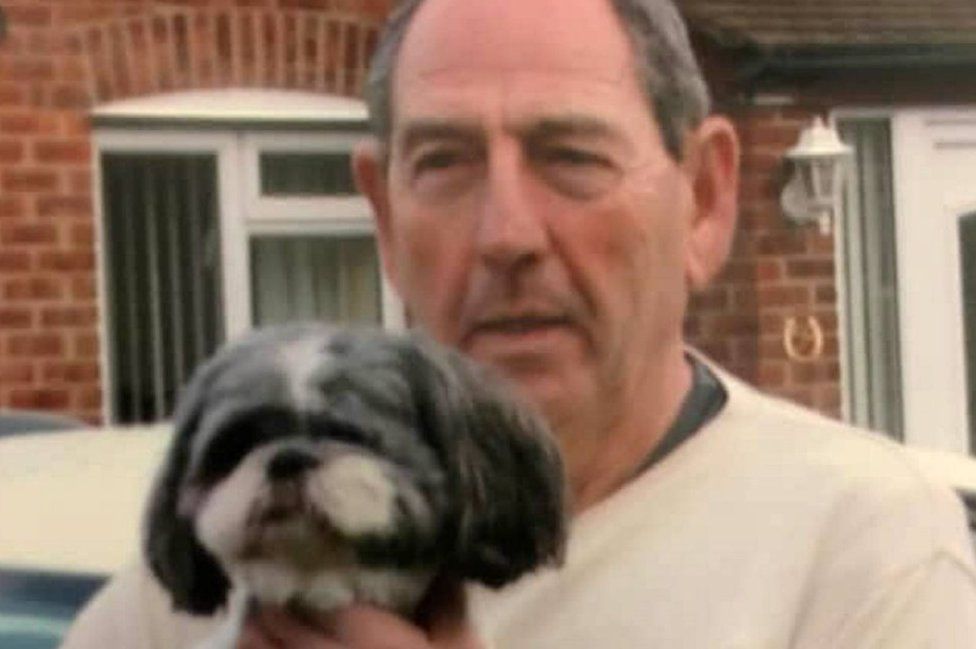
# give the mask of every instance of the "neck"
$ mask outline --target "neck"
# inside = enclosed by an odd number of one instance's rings
[[[612,412],[602,422],[596,417],[580,417],[575,419],[576,425],[559,427],[558,433],[563,445],[575,513],[579,513],[603,500],[633,478],[639,467],[660,443],[677,414],[683,401],[691,386],[692,374],[681,345],[659,363],[646,368],[639,380],[628,386],[621,386],[618,396],[609,400],[617,407],[608,408],[606,403],[599,404],[602,412]]]

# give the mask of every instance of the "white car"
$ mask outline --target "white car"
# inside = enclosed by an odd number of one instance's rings
[[[168,425],[111,429],[87,429],[0,436],[0,649],[54,649],[77,612],[110,575],[137,557],[142,509],[155,473],[171,437]]]
[[[76,613],[109,576],[137,557],[143,507],[153,478],[172,434],[166,425],[137,428],[89,429],[67,432],[49,432],[0,437],[0,649],[51,649],[56,647]],[[976,535],[976,459],[948,453],[913,450],[924,471],[954,486],[966,501],[972,529]]]

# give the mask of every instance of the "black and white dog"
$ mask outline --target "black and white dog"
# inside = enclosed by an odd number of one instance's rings
[[[561,559],[566,527],[563,475],[557,449],[539,418],[520,404],[496,380],[464,358],[421,337],[345,331],[321,325],[295,325],[263,330],[223,349],[197,372],[182,394],[174,417],[175,436],[148,505],[144,545],[149,564],[180,610],[207,615],[229,605],[229,622],[207,646],[233,646],[250,604],[261,602],[291,607],[298,612],[324,611],[353,602],[365,602],[411,614],[438,573],[500,586],[541,565]]]

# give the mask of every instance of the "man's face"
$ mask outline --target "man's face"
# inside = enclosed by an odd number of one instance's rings
[[[637,392],[660,358],[681,347],[681,325],[687,294],[685,275],[686,241],[693,208],[691,183],[681,166],[668,156],[637,79],[627,37],[606,0],[428,0],[415,17],[404,42],[395,76],[393,125],[384,208],[378,208],[380,238],[385,264],[414,321],[438,339],[499,370],[520,384],[557,426],[579,418],[605,425],[618,407]]]

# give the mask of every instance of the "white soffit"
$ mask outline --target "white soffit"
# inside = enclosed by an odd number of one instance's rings
[[[292,91],[240,89],[222,89],[179,92],[116,101],[96,107],[91,113],[96,119],[119,120],[178,120],[220,122],[354,122],[367,120],[366,104],[361,100],[338,96]]]

